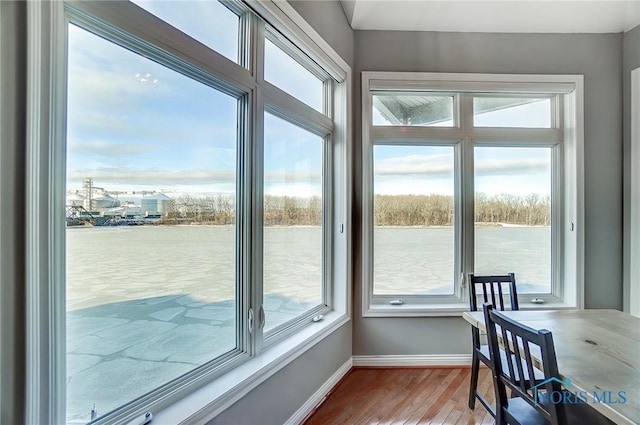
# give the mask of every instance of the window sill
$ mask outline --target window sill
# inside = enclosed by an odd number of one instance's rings
[[[469,311],[469,305],[466,303],[433,303],[429,304],[425,303],[415,304],[392,305],[382,304],[369,304],[364,310],[363,317],[461,317],[463,312]],[[578,309],[576,305],[565,303],[556,297],[549,299],[545,299],[543,303],[534,303],[527,299],[520,299],[519,304],[520,310],[559,310]],[[479,307],[483,304],[479,301]],[[533,296],[530,298],[537,298]]]
[[[541,304],[529,302],[524,302],[520,301],[519,308],[521,310],[528,310],[532,311],[539,310],[566,310],[579,309],[576,305],[567,304],[559,301],[547,302]]]
[[[364,310],[363,317],[453,317],[461,317],[462,313],[469,310],[469,305],[466,303],[446,303],[421,304],[416,303],[412,304],[395,305],[377,304],[369,304]]]
[[[283,341],[269,348],[259,355],[251,359],[164,409],[154,414],[153,425],[166,424],[206,424],[244,396],[333,332],[349,321],[349,317],[341,313],[332,312],[327,314],[322,322],[314,323]]]

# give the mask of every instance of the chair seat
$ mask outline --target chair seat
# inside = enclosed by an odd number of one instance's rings
[[[479,351],[479,358],[486,364],[490,365],[490,358],[489,349],[488,345],[481,345]],[[534,378],[536,382],[541,382],[545,379],[544,374],[540,369],[534,368]],[[505,365],[507,364],[506,353],[502,350],[500,350],[501,360],[501,364]],[[527,371],[526,362],[522,361],[522,366],[525,376],[525,380],[529,380],[528,369]],[[519,372],[514,363],[514,365],[516,376],[516,380],[520,381],[519,376]],[[508,367],[505,367],[503,372],[509,376],[509,372]]]
[[[571,424],[607,425],[615,425],[615,423],[604,416],[587,403],[583,404],[567,404],[565,409],[567,417],[567,423]]]
[[[508,399],[508,405],[503,410],[507,418],[506,422],[510,424],[514,423],[518,423],[521,425],[545,425],[550,424],[548,420],[525,400],[518,397]]]
[[[615,425],[615,423],[604,416],[587,404],[583,403],[576,404],[566,403],[564,406],[567,418],[567,423],[571,425],[575,424],[602,425]],[[507,414],[514,417],[522,425],[544,425],[549,423],[543,415],[534,408],[525,400],[519,397],[509,398],[508,405],[505,409]],[[507,423],[513,423],[508,420]]]

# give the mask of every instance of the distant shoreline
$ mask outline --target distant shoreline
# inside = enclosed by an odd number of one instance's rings
[[[193,222],[191,223],[153,223],[142,225],[121,225],[99,226],[67,226],[68,229],[107,228],[121,228],[156,227],[160,226],[173,227],[187,227],[198,226],[221,227],[232,227],[236,224],[218,224],[202,222]],[[482,222],[474,222],[475,227],[498,228],[540,228],[551,227],[548,225],[533,225],[504,223]],[[418,229],[423,228],[452,228],[455,226],[439,225],[376,225],[375,228],[396,228],[401,229],[410,228],[414,228]],[[319,225],[315,225],[303,224],[299,225],[271,224],[267,224],[263,227],[270,228],[307,228],[322,227]]]
[[[534,225],[518,224],[504,223],[482,222],[475,222],[474,225],[478,227],[497,228],[526,228],[538,228],[551,227],[548,225]],[[385,228],[453,228],[453,225],[448,226],[444,225],[377,225],[374,227]]]

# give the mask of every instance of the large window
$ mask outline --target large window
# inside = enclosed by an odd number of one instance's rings
[[[48,367],[30,370],[29,422],[35,423],[128,423],[138,416],[165,410],[206,386],[207,396],[181,410],[180,423],[200,409],[213,411],[261,382],[310,344],[347,321],[348,257],[347,119],[348,67],[332,53],[304,40],[291,28],[296,15],[268,2],[250,5],[239,1],[182,3],[141,1],[129,2],[75,2],[34,5],[50,21],[53,44],[43,43],[39,52],[52,67],[42,66],[31,76],[51,102],[34,102],[44,109],[32,118],[46,131],[30,141],[30,179],[43,181],[28,193],[30,213],[43,231],[31,233],[29,261],[37,273],[30,277],[30,291],[43,298],[30,303],[32,340],[38,340],[40,349],[30,349],[31,361]],[[46,401],[35,395],[45,380],[52,388]]]
[[[407,78],[401,73],[365,72],[363,76],[363,278],[363,310],[365,315],[399,315],[446,314],[467,308],[466,275],[516,273],[522,308],[580,305],[581,251],[577,223],[581,220],[580,199],[581,142],[576,128],[580,119],[579,95],[580,79],[572,77],[539,77],[455,74],[423,74]]]

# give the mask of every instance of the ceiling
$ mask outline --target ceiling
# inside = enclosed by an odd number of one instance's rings
[[[629,31],[640,24],[640,0],[552,0],[500,0],[496,1],[476,0],[340,0],[348,20],[354,29],[422,31],[472,32],[533,33],[616,33]]]

